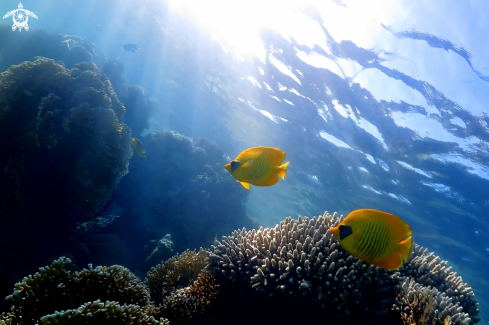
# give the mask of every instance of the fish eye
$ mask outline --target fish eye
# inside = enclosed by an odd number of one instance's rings
[[[340,225],[339,228],[339,235],[341,241],[347,237],[352,234],[352,230],[351,226],[347,225]]]

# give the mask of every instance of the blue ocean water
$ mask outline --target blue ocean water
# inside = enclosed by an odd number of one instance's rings
[[[126,101],[148,109],[142,122],[128,115],[125,121],[145,145],[147,160],[132,155],[128,171],[97,216],[118,215],[111,225],[89,238],[84,235],[37,236],[24,239],[26,248],[35,240],[44,242],[41,253],[19,250],[24,254],[11,262],[2,262],[2,270],[10,279],[37,271],[34,267],[59,253],[71,254],[81,262],[133,265],[149,254],[145,245],[170,233],[177,252],[211,245],[215,235],[219,237],[246,226],[272,227],[288,216],[317,216],[326,211],[347,215],[352,209],[371,208],[396,214],[412,226],[414,241],[441,256],[473,288],[480,305],[482,324],[489,320],[489,283],[486,278],[489,265],[489,155],[489,119],[487,105],[489,70],[484,39],[488,23],[484,16],[489,8],[485,2],[431,1],[338,1],[282,4],[278,3],[238,2],[234,4],[161,1],[50,1],[25,1],[22,6],[38,15],[28,19],[29,30],[10,31],[11,18],[3,18],[9,40],[0,45],[2,72],[10,66],[43,54],[43,44],[33,37],[21,47],[14,42],[41,29],[56,35],[73,35],[83,39],[91,50],[88,59],[100,66],[112,58],[120,85],[138,85],[145,90]],[[286,179],[271,187],[252,187],[249,192],[231,179],[222,166],[244,150],[255,145],[282,148],[290,162]],[[93,255],[101,241],[116,241],[122,253]],[[0,9],[4,14],[19,7],[17,2],[2,1]],[[59,232],[68,232],[45,216],[48,227]],[[123,49],[124,44],[137,44],[140,50],[133,52]],[[5,238],[1,255],[10,258]],[[69,241],[71,246],[57,247]]]

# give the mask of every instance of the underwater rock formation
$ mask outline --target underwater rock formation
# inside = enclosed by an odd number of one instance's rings
[[[101,230],[114,221],[114,219],[118,217],[114,215],[110,215],[106,217],[97,217],[92,219],[92,220],[82,223],[78,224],[75,231],[77,235],[81,236],[95,233]]]
[[[188,250],[165,261],[151,268],[146,277],[145,282],[148,287],[149,288],[152,300],[155,301],[156,305],[160,305],[165,297],[169,295],[176,290],[187,287],[197,280],[198,276],[207,264],[206,260],[207,256],[207,252],[201,248],[198,252]]]
[[[158,262],[167,260],[171,256],[173,252],[174,244],[171,240],[171,234],[166,234],[163,238],[158,241],[154,240],[150,242],[151,243],[145,246],[148,248],[153,248],[150,254],[145,261],[148,264],[153,265]]]
[[[0,72],[7,70],[10,66],[19,64],[25,61],[32,61],[39,56],[45,57],[62,62],[68,68],[72,68],[76,64],[84,62],[95,64],[101,72],[107,76],[119,98],[126,108],[126,115],[123,120],[131,129],[133,135],[139,136],[144,129],[149,128],[148,121],[158,106],[157,100],[150,97],[144,89],[137,85],[124,86],[124,66],[120,60],[106,58],[105,54],[94,44],[74,35],[66,35],[50,33],[44,30],[32,29],[27,33],[14,34],[9,26],[1,24],[0,29],[0,64]]]
[[[125,86],[124,65],[120,60],[114,59],[109,59],[102,65],[101,72],[107,76],[111,82],[114,89],[118,96],[119,100],[123,103],[126,108],[126,114],[123,121],[131,128],[134,137],[139,137],[144,129],[149,129],[149,120],[150,118],[158,108],[158,102],[155,98],[151,98],[144,88],[137,85]]]
[[[10,312],[1,316],[0,324],[34,324],[40,321],[45,324],[73,324],[83,319],[83,313],[96,309],[97,319],[101,320],[108,319],[113,324],[132,324],[130,316],[141,320],[140,324],[152,324],[165,323],[162,319],[158,322],[150,316],[144,315],[152,309],[149,294],[144,284],[125,268],[120,266],[90,268],[75,272],[67,272],[66,267],[71,261],[63,257],[46,267],[40,268],[38,273],[24,278],[21,282],[16,284],[13,294],[5,298],[13,304]],[[106,301],[105,305],[100,301]]]
[[[100,74],[94,64],[80,64],[70,70],[50,59],[40,58],[33,62],[26,62],[10,68],[0,75],[0,143],[2,150],[0,157],[0,166],[6,171],[0,175],[0,213],[5,219],[22,217],[33,220],[36,214],[51,218],[72,216],[90,218],[100,210],[109,199],[115,186],[128,170],[128,162],[132,152],[130,145],[130,130],[122,121],[125,110],[115,94],[107,78]]]
[[[130,162],[130,172],[123,178],[113,196],[114,200],[123,210],[120,217],[113,223],[121,226],[131,224],[130,231],[133,242],[125,242],[131,247],[144,247],[150,239],[160,238],[167,233],[171,233],[177,251],[209,246],[217,233],[226,233],[238,228],[252,226],[252,221],[247,217],[244,203],[248,194],[223,167],[225,163],[222,150],[218,146],[203,139],[192,140],[175,132],[165,131],[146,135],[140,139],[144,145],[147,157],[144,159],[134,155]],[[137,254],[133,252],[133,256],[145,254]],[[139,236],[133,236],[136,231]]]

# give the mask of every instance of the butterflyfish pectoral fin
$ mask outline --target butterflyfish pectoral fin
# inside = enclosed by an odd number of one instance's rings
[[[398,251],[393,251],[393,252],[383,259],[383,260],[374,262],[368,261],[369,262],[379,267],[389,270],[396,270],[403,266],[404,262],[403,258]]]
[[[258,183],[253,183],[253,185],[260,186],[271,186],[275,184],[279,181],[279,178],[277,174],[275,173],[269,177],[269,178],[262,182]]]
[[[250,187],[249,183],[244,182],[240,181],[240,184],[245,188],[248,190],[250,189]]]
[[[246,169],[252,166],[254,160],[252,159],[248,160],[247,162],[242,165],[241,166],[242,169]]]
[[[413,240],[412,236],[410,236],[400,242],[399,243],[399,253],[406,262],[409,258],[412,250],[413,244]]]
[[[287,169],[289,162],[287,162],[281,166],[278,167],[278,173],[280,177],[284,180],[285,178]]]

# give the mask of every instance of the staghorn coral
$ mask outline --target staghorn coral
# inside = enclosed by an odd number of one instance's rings
[[[437,307],[439,311],[451,316],[451,322],[454,324],[476,324],[480,321],[479,315],[478,303],[471,287],[462,280],[461,276],[457,276],[455,272],[451,271],[451,267],[447,266],[448,262],[442,260],[432,252],[429,254],[427,249],[415,244],[410,259],[399,271],[401,276],[411,278],[424,287],[432,287],[437,289],[440,301],[437,302]]]
[[[155,317],[166,318],[173,324],[178,324],[195,316],[204,312],[218,297],[221,288],[215,283],[214,278],[208,270],[203,270],[199,275],[196,281],[188,287],[179,289],[174,292],[164,300],[163,304],[156,309]]]
[[[66,272],[66,267],[71,261],[63,257],[53,262],[50,266],[41,268],[35,275],[26,277],[20,282],[15,285],[13,294],[5,298],[13,304],[10,314],[2,316],[7,324],[33,324],[44,316],[49,315],[58,310],[68,310],[76,308],[87,302],[98,300],[105,301],[114,301],[119,304],[136,305],[142,308],[152,308],[148,292],[144,284],[125,268],[118,266],[105,267],[101,266],[94,268],[84,269],[78,272]]]
[[[64,215],[90,218],[104,206],[118,182],[128,172],[128,162],[132,152],[130,146],[130,130],[122,121],[125,109],[116,96],[107,78],[101,74],[93,63],[80,63],[70,70],[52,60],[38,57],[34,62],[24,62],[0,74],[0,145],[2,149],[0,165],[6,171],[0,175],[0,213],[6,217],[15,218],[22,216],[34,223],[30,216],[35,215],[53,216]]]
[[[236,286],[250,286],[271,296],[288,297],[304,303],[316,303],[334,314],[347,316],[365,309],[385,309],[384,304],[395,296],[401,280],[397,273],[378,268],[355,258],[343,250],[329,230],[333,226],[337,225],[342,219],[336,213],[332,216],[326,212],[322,217],[309,219],[305,217],[294,221],[290,216],[273,228],[261,228],[257,231],[251,230],[234,231],[232,236],[222,236],[222,243],[216,240],[209,258],[209,268],[223,287]]]
[[[451,305],[451,298],[449,298],[443,293],[440,294],[436,288],[425,287],[415,282],[414,278],[407,278],[403,281],[402,289],[397,298],[397,302],[393,309],[400,311],[402,319],[405,325],[433,325],[468,324],[471,320],[465,315],[460,315],[457,312],[450,317],[449,310],[446,306]],[[462,317],[460,320],[452,323],[450,319],[458,319]]]
[[[162,303],[164,297],[168,295],[173,291],[188,286],[197,280],[198,276],[203,268],[207,265],[206,259],[207,257],[207,253],[204,249],[200,248],[199,252],[191,251],[188,250],[167,260],[150,269],[147,274],[145,282],[149,289],[152,298],[156,303],[158,305]]]

